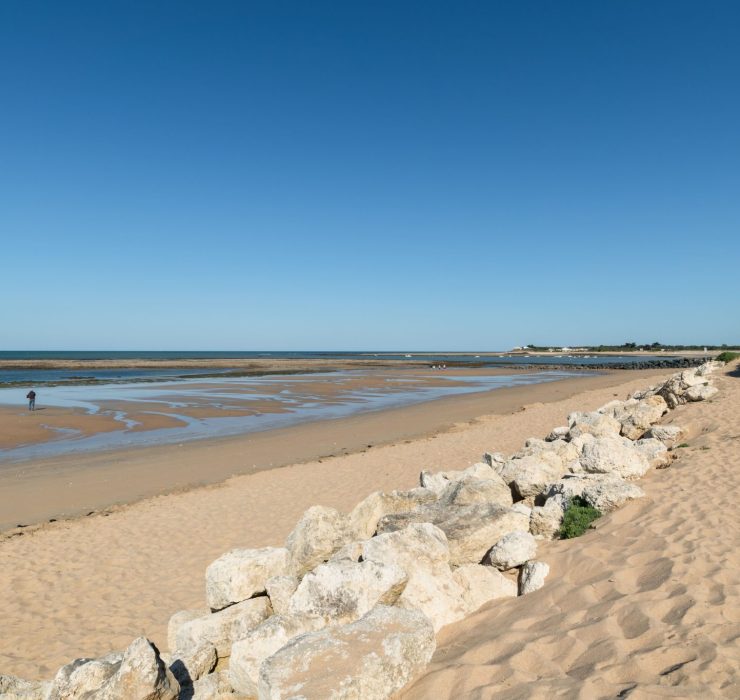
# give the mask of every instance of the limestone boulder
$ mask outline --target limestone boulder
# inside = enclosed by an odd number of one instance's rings
[[[344,560],[320,565],[304,577],[290,600],[288,612],[293,615],[324,618],[327,622],[352,622],[366,613],[378,603],[393,605],[403,591],[408,579],[407,571],[396,565],[386,565],[367,560],[360,563]]]
[[[50,682],[30,681],[15,676],[0,674],[0,700],[45,700],[50,690]]]
[[[586,473],[612,473],[626,479],[640,478],[647,472],[650,467],[648,460],[636,449],[631,441],[625,438],[616,436],[601,437],[584,445],[580,458],[580,465]]]
[[[537,539],[543,539],[548,540],[556,538],[562,524],[564,515],[565,507],[564,501],[562,495],[555,495],[547,500],[543,506],[535,506],[531,511],[529,532]]]
[[[494,471],[498,473],[503,465],[507,459],[506,455],[500,452],[487,452],[483,454],[482,461],[492,467]]]
[[[260,549],[235,549],[221,556],[206,568],[206,597],[209,607],[215,611],[265,592],[265,583],[269,578],[287,574],[289,559],[288,550],[284,548],[268,547]]]
[[[463,592],[463,598],[467,614],[474,612],[486,603],[499,598],[514,597],[518,594],[516,584],[493,567],[476,564],[468,564],[458,567],[453,573],[453,577]]]
[[[595,437],[612,436],[619,435],[621,428],[621,424],[612,416],[595,411],[591,412],[573,412],[568,416],[569,430],[569,435],[571,439],[585,434],[589,434]]]
[[[543,587],[547,576],[549,573],[549,565],[544,562],[538,561],[529,561],[523,565],[520,569],[518,580],[519,595],[525,595],[533,592]]]
[[[617,475],[611,474],[585,474],[564,479],[551,485],[546,494],[547,498],[545,507],[553,500],[564,510],[572,501],[575,496],[579,496],[590,505],[604,513],[612,511],[620,507],[629,501],[644,497],[644,492],[636,484],[626,481]]]
[[[291,570],[287,573],[300,577],[320,564],[326,561],[342,546],[355,539],[350,523],[349,518],[335,509],[322,506],[314,506],[307,510],[288,537],[286,543],[286,547],[289,553]]]
[[[178,611],[170,617],[168,625],[168,649],[173,653],[177,647],[177,633],[183,624],[212,614],[209,608],[204,607],[199,609]]]
[[[549,433],[545,439],[547,441],[553,441],[561,439],[568,439],[570,430],[569,426],[560,426],[555,428]]]
[[[468,612],[464,595],[464,591],[455,578],[451,570],[433,572],[422,568],[410,575],[408,582],[395,605],[401,608],[420,611],[432,624],[436,632],[446,625],[456,622],[464,618]]]
[[[198,647],[191,648],[188,653],[176,653],[163,658],[169,669],[177,680],[181,687],[192,685],[197,680],[203,676],[209,674],[216,666],[218,658],[215,646],[206,641]]]
[[[300,582],[297,577],[288,575],[283,575],[270,578],[266,581],[265,585],[267,596],[269,597],[274,614],[280,614],[287,611],[290,599],[295,592]]]
[[[509,460],[504,466],[501,473],[501,477],[514,491],[520,499],[534,498],[548,483],[560,478],[566,470],[561,459],[553,452],[543,452],[536,455],[530,455]]]
[[[614,417],[621,425],[621,434],[631,440],[637,440],[669,410],[664,397],[655,395],[639,401],[635,400],[624,402],[622,407],[614,411]]]
[[[718,389],[715,387],[708,384],[702,384],[690,387],[684,392],[684,396],[687,401],[694,402],[706,400],[711,398],[718,393]]]
[[[175,634],[175,645],[176,653],[190,655],[205,643],[209,643],[215,647],[219,658],[228,657],[233,642],[245,636],[247,632],[256,626],[273,613],[269,598],[265,596],[260,596],[236,604],[215,613],[191,620],[180,625]]]
[[[242,639],[235,642],[232,646],[229,664],[229,683],[237,692],[249,695],[259,681],[259,672],[262,662],[300,635],[320,630],[327,626],[326,618],[301,615],[279,614],[274,615],[252,630]]]
[[[292,697],[317,698],[331,698],[335,700],[386,700],[405,686],[426,667],[435,649],[434,631],[428,620],[419,612],[379,605],[357,622],[337,628],[331,628],[301,636],[264,661],[261,667],[259,689],[261,700],[280,700]]]
[[[155,646],[144,637],[139,637],[127,648],[114,674],[108,677],[97,689],[91,690],[89,697],[93,697],[97,700],[120,700],[124,698],[137,698],[137,700],[175,700],[179,695],[180,687],[173,674],[164,664]]]
[[[644,437],[658,439],[669,448],[673,447],[681,442],[684,437],[684,432],[681,427],[673,425],[654,425],[646,433]]]
[[[75,700],[96,692],[111,678],[113,677],[120,667],[123,659],[123,653],[116,652],[96,659],[84,658],[77,659],[65,665],[59,669],[51,683],[46,700]]]
[[[362,559],[366,562],[372,562],[389,567],[398,566],[410,574],[419,569],[424,569],[430,572],[448,572],[450,568],[450,555],[447,537],[441,529],[429,523],[412,523],[403,529],[382,534],[364,542],[362,546]]]
[[[639,440],[635,441],[634,446],[643,456],[648,462],[651,468],[662,468],[670,464],[672,460],[672,456],[665,445],[659,440],[655,438],[644,438]]]
[[[508,507],[512,506],[512,496],[510,488],[499,475],[494,472],[495,478],[488,478],[466,477],[458,481],[450,483],[440,496],[440,501],[454,505],[469,505],[475,503],[496,503]]]
[[[435,491],[422,487],[405,491],[394,491],[389,493],[377,492],[372,493],[357,505],[350,513],[348,517],[349,525],[355,540],[367,540],[375,534],[379,520],[386,515],[396,513],[411,511],[421,506],[435,502],[439,496]]]
[[[391,532],[402,529],[414,522],[428,522],[435,525],[444,532],[447,538],[450,552],[450,565],[457,566],[468,563],[479,563],[490,548],[494,544],[507,534],[515,530],[528,528],[528,518],[523,514],[493,503],[480,503],[467,506],[444,507],[439,505],[428,506],[409,513],[386,516],[379,522],[378,533]]]
[[[241,692],[237,692],[230,684],[228,671],[220,671],[206,676],[195,682],[192,686],[192,694],[185,696],[189,700],[258,700],[258,690],[255,684]]]
[[[508,534],[493,546],[486,557],[485,563],[503,571],[517,567],[532,559],[536,556],[537,546],[535,539],[529,531],[518,530]]]
[[[627,482],[618,477],[606,479],[593,480],[583,488],[582,498],[593,507],[605,514],[621,507],[630,501],[645,497],[644,491],[634,483]]]

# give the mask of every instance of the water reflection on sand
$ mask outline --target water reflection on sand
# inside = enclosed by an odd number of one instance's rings
[[[0,462],[12,462],[71,453],[183,442],[188,440],[227,436],[289,426],[302,422],[345,417],[356,413],[402,406],[455,395],[557,380],[577,373],[558,371],[504,374],[487,371],[444,372],[425,370],[381,372],[357,370],[322,374],[216,379],[190,379],[149,383],[111,384],[45,387],[36,401],[40,407],[54,409],[54,420],[38,422],[44,430],[25,439],[0,450]],[[24,406],[26,388],[0,388],[0,405],[6,411]],[[16,418],[33,419],[16,413]]]

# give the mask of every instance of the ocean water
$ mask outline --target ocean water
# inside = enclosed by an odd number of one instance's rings
[[[416,364],[447,364],[451,366],[494,367],[541,365],[546,366],[590,365],[601,367],[605,365],[641,362],[655,357],[642,355],[614,355],[610,356],[580,355],[576,356],[554,353],[526,355],[488,356],[480,353],[381,352],[307,351],[236,351],[230,352],[220,351],[187,352],[177,351],[0,351],[0,384],[24,384],[106,382],[152,381],[183,378],[206,374],[212,376],[238,370],[238,368],[196,369],[163,368],[59,369],[19,369],[3,368],[2,363],[17,360],[160,360],[291,359],[335,360],[362,359],[392,360]],[[670,360],[673,356],[663,356],[659,359]]]

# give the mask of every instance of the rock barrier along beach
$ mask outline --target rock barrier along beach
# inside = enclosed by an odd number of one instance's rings
[[[418,487],[372,493],[347,512],[317,504],[306,511],[281,545],[229,550],[206,567],[202,607],[176,612],[169,621],[166,652],[141,635],[120,652],[69,662],[43,681],[0,675],[0,699],[53,700],[68,698],[240,698],[285,699],[424,697],[607,697],[696,696],[737,697],[738,607],[724,611],[725,600],[738,603],[737,558],[712,571],[716,586],[705,606],[719,606],[724,650],[707,648],[718,643],[713,615],[693,625],[696,653],[690,643],[668,645],[651,674],[628,655],[661,655],[644,635],[662,633],[655,615],[678,635],[692,606],[681,592],[689,582],[678,579],[671,599],[652,601],[658,611],[624,608],[613,618],[605,607],[595,637],[592,623],[598,605],[659,589],[678,565],[667,552],[647,552],[633,564],[646,567],[635,582],[625,570],[610,571],[609,561],[578,561],[579,542],[555,541],[570,508],[576,504],[606,513],[604,528],[617,533],[620,513],[642,502],[641,518],[649,518],[652,503],[639,481],[669,482],[692,443],[716,430],[729,440],[733,428],[711,419],[725,392],[734,402],[740,394],[720,363],[708,362],[590,410],[570,412],[566,423],[527,441],[513,455],[489,450],[479,461],[463,469],[421,472]],[[604,586],[600,570],[608,570],[614,590],[570,602],[586,612],[579,622],[585,634],[573,657],[557,667],[557,624],[573,624],[566,607],[539,613],[540,627],[550,632],[551,650],[542,657],[502,646],[507,663],[494,653],[499,635],[509,646],[515,629],[523,642],[538,623],[525,601],[530,598],[546,605],[548,588],[560,592],[575,572],[563,573],[562,558],[572,563],[580,578]],[[481,616],[516,619],[519,606],[523,623],[481,625]],[[604,555],[619,557],[621,541],[614,535]],[[699,419],[689,412],[702,401],[709,407]],[[456,631],[472,651],[469,658],[454,636]],[[534,677],[540,689],[521,694]],[[176,568],[167,576],[199,575]],[[684,684],[689,695],[674,694]],[[475,658],[475,649],[484,649],[484,657]]]

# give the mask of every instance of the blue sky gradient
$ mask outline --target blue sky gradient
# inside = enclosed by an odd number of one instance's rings
[[[524,343],[561,344],[635,342],[739,343],[740,190],[740,4],[720,1],[505,2],[39,2],[9,0],[0,4],[0,241],[2,250],[0,349],[503,349]]]

